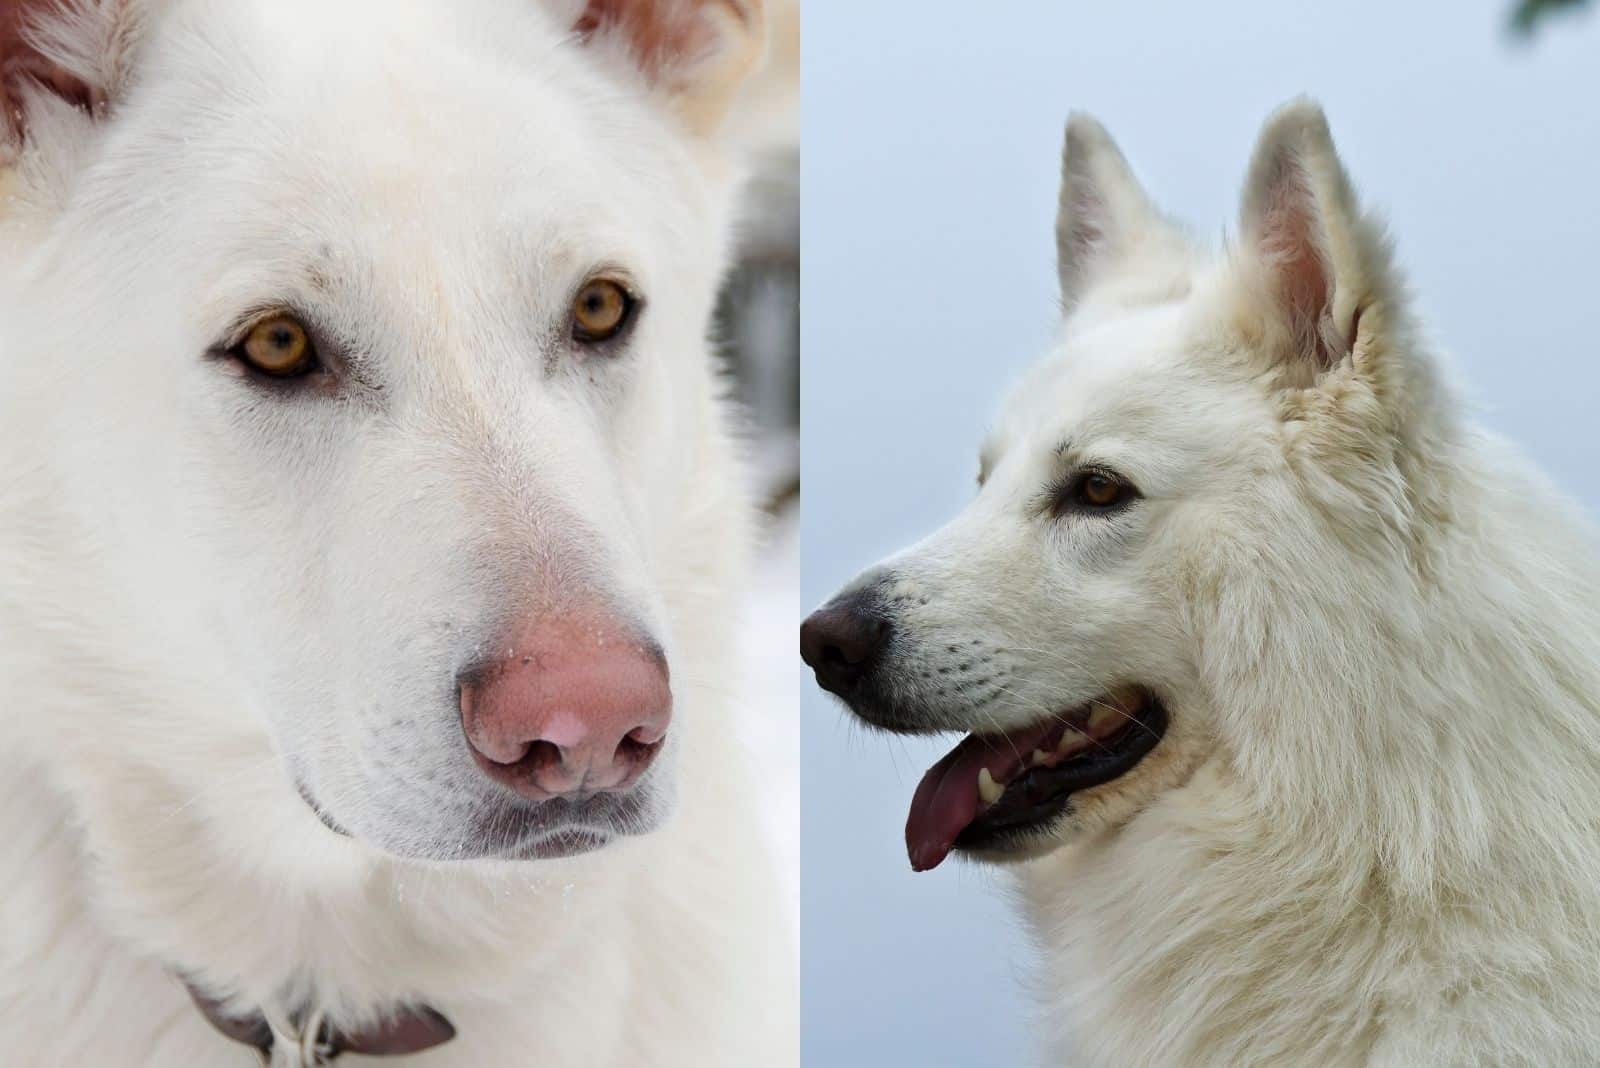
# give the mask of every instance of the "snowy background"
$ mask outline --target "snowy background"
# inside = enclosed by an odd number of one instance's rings
[[[799,845],[798,662],[794,652],[798,610],[799,410],[799,65],[800,53],[799,0],[766,0],[769,42],[763,67],[753,76],[729,121],[729,132],[748,173],[730,272],[723,290],[714,331],[739,409],[752,496],[764,507],[759,544],[739,626],[743,671],[738,726],[751,766],[759,770],[760,806],[796,943],[799,937]]]
[[[970,497],[979,435],[1005,382],[1047,342],[1056,298],[1052,232],[1062,123],[1070,108],[1089,109],[1106,123],[1158,201],[1207,236],[1234,220],[1242,172],[1260,120],[1283,99],[1307,91],[1324,103],[1344,159],[1367,200],[1388,214],[1423,309],[1493,425],[1517,438],[1560,482],[1600,508],[1600,343],[1595,311],[1600,273],[1600,15],[1551,18],[1527,41],[1507,32],[1510,3],[1479,0],[1448,4],[1238,2],[1198,5],[963,3],[917,0],[858,4],[823,0],[807,4],[804,97],[802,602],[809,610],[857,570],[943,521]],[[913,876],[900,843],[906,808],[920,773],[951,744],[896,741],[854,728],[808,679],[802,691],[804,1033],[806,1064],[818,1067],[1026,1064],[1032,1048],[1023,983],[1030,961],[996,876],[958,863]]]

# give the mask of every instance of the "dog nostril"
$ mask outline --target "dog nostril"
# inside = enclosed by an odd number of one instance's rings
[[[620,741],[614,755],[614,759],[631,765],[650,759],[661,746],[664,734],[648,732],[644,727],[631,732]]]
[[[562,753],[560,747],[550,741],[538,740],[527,745],[522,755],[516,760],[507,762],[506,766],[514,767],[527,771],[531,771],[551,767],[559,767],[562,762]]]
[[[859,667],[874,657],[881,646],[886,627],[882,620],[874,617],[857,616],[850,619],[843,633],[824,645],[820,655],[828,665],[852,668]]]
[[[824,689],[845,696],[873,672],[887,645],[894,625],[885,617],[869,592],[843,596],[814,613],[801,625],[801,659],[814,670],[818,684]]]
[[[657,724],[643,723],[621,736],[624,742],[631,742],[646,748],[654,748],[661,744],[661,740],[667,738],[667,729],[666,724]]]
[[[530,743],[497,738],[490,738],[475,746],[490,763],[506,767],[519,766],[530,753]]]
[[[623,740],[649,748],[656,746],[664,739],[667,728],[663,725],[641,725],[628,733]]]
[[[837,644],[824,644],[819,653],[824,664],[835,666],[847,666],[860,662],[861,657],[853,658],[849,657],[841,646]]]

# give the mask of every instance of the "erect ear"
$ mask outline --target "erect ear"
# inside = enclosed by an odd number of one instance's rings
[[[1100,123],[1083,112],[1072,113],[1066,126],[1056,233],[1062,312],[1070,312],[1078,305],[1086,292],[1096,283],[1145,254],[1173,253],[1185,245],[1182,235],[1153,205],[1114,142]]]
[[[1265,122],[1254,152],[1242,197],[1241,230],[1244,250],[1274,321],[1280,326],[1286,356],[1314,374],[1337,365],[1356,346],[1363,314],[1391,288],[1391,251],[1379,225],[1360,211],[1356,196],[1336,152],[1325,117],[1317,104],[1301,98],[1282,107]]]
[[[765,46],[764,0],[585,0],[574,28],[590,44],[617,47],[655,90],[664,94],[688,128],[704,137],[715,132],[730,109],[740,84],[759,65]]]
[[[100,115],[111,105],[124,84],[149,0],[0,0],[0,166],[14,160],[33,126],[75,111],[81,114]]]

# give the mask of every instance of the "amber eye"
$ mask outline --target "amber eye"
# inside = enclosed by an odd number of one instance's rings
[[[1090,471],[1081,474],[1070,483],[1063,503],[1079,511],[1104,512],[1114,510],[1128,503],[1137,496],[1137,491],[1128,483],[1109,473],[1100,471]]]
[[[585,343],[602,342],[618,335],[627,325],[634,311],[635,299],[619,282],[599,277],[586,283],[576,296],[572,307],[573,335],[577,341]]]
[[[253,325],[243,341],[234,350],[235,354],[249,366],[265,374],[277,377],[293,377],[306,374],[315,369],[318,363],[315,349],[304,326],[292,316],[278,313]]]
[[[1081,495],[1085,503],[1095,507],[1109,507],[1121,501],[1123,490],[1122,485],[1102,475],[1092,474],[1083,480]]]

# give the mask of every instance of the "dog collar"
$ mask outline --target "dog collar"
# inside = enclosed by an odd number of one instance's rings
[[[373,1056],[399,1056],[419,1052],[441,1044],[455,1037],[455,1028],[444,1016],[428,1006],[402,1007],[371,1028],[348,1033],[333,1026],[320,1011],[299,1011],[284,1019],[262,1008],[242,1016],[229,1014],[221,1002],[202,993],[187,978],[180,977],[199,1011],[218,1032],[237,1042],[256,1048],[264,1065],[291,1068],[316,1068],[328,1065],[343,1052]]]

